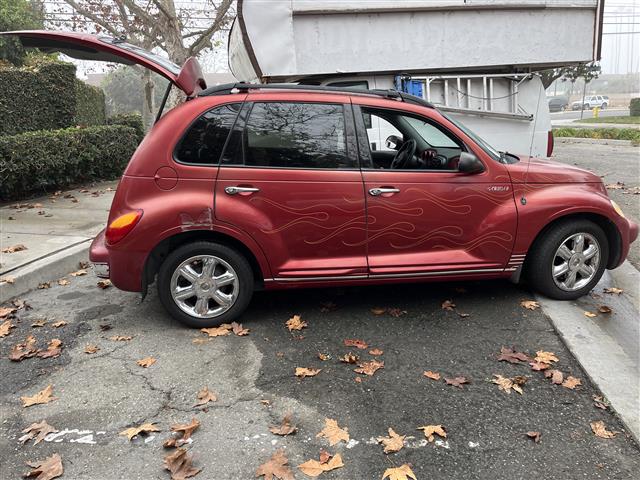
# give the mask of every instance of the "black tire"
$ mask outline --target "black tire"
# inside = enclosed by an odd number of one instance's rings
[[[254,284],[254,276],[250,264],[244,256],[232,248],[225,245],[204,241],[198,241],[181,246],[169,254],[161,265],[158,274],[158,295],[163,306],[170,315],[184,325],[195,328],[205,328],[218,326],[223,323],[228,323],[237,319],[246,309],[249,304],[253,294]],[[171,294],[171,281],[174,271],[186,260],[197,255],[213,255],[227,262],[235,271],[238,282],[238,293],[235,301],[230,308],[218,316],[211,318],[199,318],[183,311],[176,303]]]
[[[607,103],[603,103],[601,107],[602,110],[605,110],[608,106],[608,104]]]
[[[609,247],[606,235],[598,225],[588,220],[568,220],[554,226],[535,241],[527,256],[525,267],[525,273],[531,286],[536,290],[548,297],[559,300],[571,300],[576,299],[590,292],[602,277],[609,258]],[[586,233],[595,238],[600,248],[600,260],[594,276],[588,283],[578,290],[568,291],[561,288],[555,283],[552,272],[552,268],[556,252],[565,240],[576,233]]]

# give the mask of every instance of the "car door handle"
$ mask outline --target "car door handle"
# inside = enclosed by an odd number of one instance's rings
[[[230,195],[234,195],[240,193],[249,193],[258,192],[260,188],[250,187],[229,186],[224,189],[225,193],[226,193]]]
[[[400,191],[399,189],[395,188],[385,188],[382,187],[378,188],[373,188],[369,190],[369,194],[373,196],[379,196],[386,193],[399,193]]]

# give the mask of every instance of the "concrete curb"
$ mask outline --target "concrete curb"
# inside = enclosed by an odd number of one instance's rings
[[[630,146],[634,146],[631,140],[626,140],[604,139],[597,139],[574,137],[554,137],[554,141],[558,143],[573,143],[594,144],[607,145]]]
[[[36,289],[39,284],[43,282],[56,280],[74,271],[78,270],[79,266],[79,262],[88,260],[89,248],[92,240],[89,239],[85,241],[39,259],[15,270],[7,273],[4,277],[11,277],[14,279],[13,283],[4,283],[0,285],[0,303],[24,294],[31,290]]]

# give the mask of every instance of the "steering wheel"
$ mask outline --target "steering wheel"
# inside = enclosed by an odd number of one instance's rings
[[[412,159],[415,154],[417,147],[417,143],[414,139],[410,139],[403,143],[403,144],[394,157],[390,167],[392,169],[402,169],[406,167],[408,162]]]

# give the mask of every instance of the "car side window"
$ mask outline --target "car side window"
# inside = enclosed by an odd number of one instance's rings
[[[189,128],[177,146],[175,153],[175,158],[178,162],[195,165],[217,165],[219,161],[228,136],[233,126],[242,104],[234,103],[220,106],[206,112],[199,117]]]
[[[333,104],[274,102],[257,102],[253,106],[246,121],[243,139],[244,161],[245,166],[263,167],[292,168],[339,169],[357,168],[356,160],[348,154],[343,104]]]

